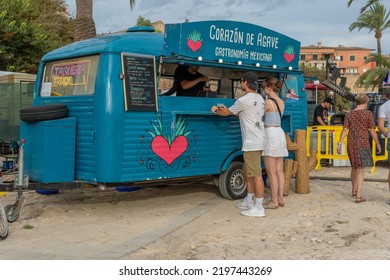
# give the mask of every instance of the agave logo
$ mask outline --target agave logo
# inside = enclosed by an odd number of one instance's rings
[[[202,36],[200,32],[195,30],[188,35],[187,40],[187,45],[194,53],[202,47]]]

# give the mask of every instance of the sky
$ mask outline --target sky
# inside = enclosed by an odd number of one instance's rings
[[[217,20],[228,20],[246,22],[268,28],[300,41],[302,46],[317,45],[320,41],[322,46],[335,47],[342,45],[346,47],[359,47],[372,49],[375,53],[377,47],[374,33],[366,29],[349,31],[349,27],[352,22],[356,21],[359,15],[360,8],[366,4],[367,0],[354,0],[351,7],[347,7],[347,0],[136,0],[136,4],[133,10],[130,9],[129,0],[94,0],[93,9],[93,15],[98,35],[99,34],[124,30],[135,25],[138,17],[141,16],[153,22],[161,20],[165,23],[179,23],[184,22],[186,18],[190,21]],[[381,40],[383,54],[390,54],[390,28],[384,32]],[[69,7],[69,11],[74,17],[76,13],[75,0],[65,0]],[[387,0],[381,2],[388,6],[386,11],[390,11],[390,5],[386,4]]]

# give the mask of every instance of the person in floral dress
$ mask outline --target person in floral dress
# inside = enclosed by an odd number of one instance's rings
[[[362,189],[364,178],[364,167],[371,167],[373,163],[371,153],[371,145],[369,135],[375,140],[378,154],[381,152],[381,147],[375,129],[374,117],[371,111],[367,110],[369,99],[367,95],[363,93],[357,95],[355,99],[357,107],[353,110],[345,115],[344,126],[338,143],[337,144],[337,153],[341,154],[341,148],[343,140],[347,135],[347,149],[348,155],[351,165],[351,172],[352,194],[355,198],[355,202],[358,203],[366,201],[362,196]]]

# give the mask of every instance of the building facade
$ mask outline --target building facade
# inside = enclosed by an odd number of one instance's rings
[[[354,86],[359,76],[368,70],[376,67],[375,63],[365,64],[365,61],[372,51],[371,49],[356,47],[345,47],[341,45],[334,47],[323,46],[320,42],[316,45],[302,46],[300,53],[300,63],[308,66],[326,70],[327,63],[334,63],[340,70],[341,77],[347,78],[345,86],[349,88],[352,93],[357,93],[366,92],[367,90],[363,88]]]

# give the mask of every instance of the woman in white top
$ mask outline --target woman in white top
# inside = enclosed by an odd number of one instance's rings
[[[265,162],[266,171],[270,181],[271,191],[271,200],[265,204],[265,208],[270,209],[277,209],[279,206],[284,207],[283,194],[285,182],[283,167],[283,157],[288,156],[288,153],[285,134],[281,126],[281,121],[285,106],[283,100],[279,98],[278,93],[282,86],[282,84],[276,77],[269,77],[262,83],[262,88],[268,99],[265,102],[265,117],[264,121],[266,136],[266,147],[263,154],[264,164]]]

